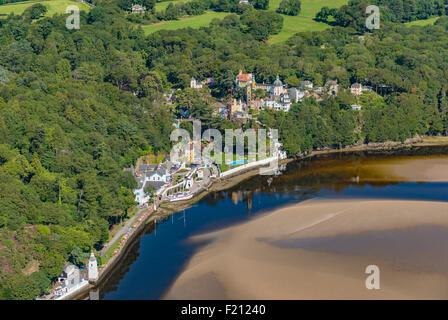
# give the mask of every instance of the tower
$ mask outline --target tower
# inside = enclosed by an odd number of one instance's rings
[[[246,88],[246,103],[248,107],[250,107],[252,100],[252,87],[251,85],[247,85]]]
[[[283,90],[283,85],[279,78],[279,75],[277,75],[276,79],[273,84],[273,94],[276,96],[280,96]]]
[[[93,252],[92,251],[90,258],[89,257],[88,272],[88,276],[89,282],[95,282],[98,278],[98,272],[97,261],[95,256]]]

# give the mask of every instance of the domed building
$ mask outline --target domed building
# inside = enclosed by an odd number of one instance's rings
[[[279,75],[277,75],[276,79],[273,84],[272,87],[272,94],[275,96],[280,96],[283,92],[283,84],[279,78]]]

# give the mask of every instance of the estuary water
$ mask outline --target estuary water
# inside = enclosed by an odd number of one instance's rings
[[[448,166],[444,167],[444,161],[448,161],[448,147],[419,147],[391,153],[373,152],[341,153],[321,156],[310,159],[292,162],[282,169],[282,173],[276,176],[255,176],[227,190],[211,193],[191,207],[154,224],[149,224],[141,235],[134,243],[123,260],[107,280],[98,287],[98,299],[159,299],[164,295],[192,257],[205,243],[189,241],[192,236],[246,222],[282,207],[296,204],[311,199],[387,199],[441,201],[448,201],[448,183],[442,179],[424,179],[427,166],[443,170],[441,177],[448,172]]]

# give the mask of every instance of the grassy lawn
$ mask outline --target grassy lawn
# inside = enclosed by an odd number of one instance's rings
[[[160,11],[165,10],[167,6],[171,3],[175,4],[175,3],[179,2],[183,2],[184,3],[190,1],[188,0],[171,0],[173,1],[169,1],[159,2],[155,4],[155,8],[156,12]]]
[[[284,41],[296,33],[304,31],[321,31],[330,27],[330,26],[324,23],[317,22],[313,20],[317,12],[319,12],[322,7],[326,6],[330,8],[338,8],[347,3],[348,3],[348,0],[301,0],[301,11],[298,16],[289,16],[283,15],[284,19],[284,25],[282,31],[278,34],[272,37],[269,41],[271,43],[276,43]],[[282,0],[270,0],[269,10],[275,11],[279,6]]]
[[[194,28],[198,28],[208,26],[213,19],[217,18],[221,19],[230,13],[222,12],[208,12],[202,15],[185,18],[179,20],[165,21],[147,26],[142,26],[143,29],[146,35],[156,32],[160,30],[174,30],[182,28],[187,28],[189,27]]]
[[[302,8],[301,13],[297,16],[288,16],[284,15],[284,25],[282,31],[278,34],[272,37],[269,41],[271,43],[278,43],[286,40],[297,32],[306,31],[321,31],[330,27],[327,24],[314,21],[313,19],[318,11],[324,6],[332,8],[338,8],[347,3],[349,0],[302,0]],[[202,15],[190,17],[172,21],[166,21],[143,27],[145,34],[150,34],[162,30],[173,30],[190,27],[193,28],[199,28],[204,26],[208,26],[211,21],[215,18],[221,19],[230,13],[210,11]],[[169,1],[156,3],[156,11],[164,10],[170,3],[185,2],[190,0],[173,0]],[[275,11],[280,4],[281,0],[270,0],[269,10]]]
[[[347,3],[349,0],[302,0],[302,6],[301,13],[297,16],[289,16],[283,15],[284,19],[284,25],[282,31],[278,34],[272,37],[269,41],[271,43],[276,43],[284,41],[298,32],[305,31],[321,31],[331,27],[324,23],[317,22],[313,20],[316,14],[323,6],[327,6],[331,8],[338,8]],[[215,18],[221,19],[230,13],[210,11],[202,15],[184,18],[179,20],[170,21],[166,21],[147,26],[142,26],[146,35],[161,30],[173,30],[190,27],[193,28],[199,28],[204,26],[208,26],[211,21]],[[164,10],[170,3],[185,2],[190,0],[173,0],[169,1],[156,3],[156,11]],[[279,7],[281,0],[270,0],[269,10],[275,11]]]
[[[409,27],[412,26],[420,26],[433,25],[435,22],[439,17],[435,17],[433,18],[422,20],[418,20],[406,23],[404,24]]]
[[[90,7],[88,4],[74,1],[66,0],[49,0],[47,1],[32,1],[20,2],[9,4],[0,5],[0,15],[7,15],[11,13],[18,15],[22,14],[26,9],[34,4],[39,3],[43,4],[47,9],[46,16],[51,16],[56,13],[65,13],[66,9],[69,5],[77,5],[81,11],[83,10],[88,11]]]

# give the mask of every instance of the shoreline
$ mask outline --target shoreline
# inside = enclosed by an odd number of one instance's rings
[[[161,219],[168,217],[182,210],[190,207],[210,193],[223,190],[230,188],[251,177],[258,175],[259,169],[267,165],[258,166],[249,168],[228,176],[211,180],[209,185],[206,189],[202,189],[190,199],[184,201],[172,202],[167,202],[160,205],[157,209],[152,211],[137,227],[126,240],[122,248],[115,256],[111,257],[106,266],[100,270],[98,278],[95,282],[90,283],[90,287],[86,293],[86,288],[79,293],[73,292],[69,294],[73,297],[69,299],[78,300],[85,298],[88,294],[90,290],[95,288],[108,279],[118,265],[121,260],[125,258],[128,253],[128,249],[134,245],[136,241],[140,239],[147,225]],[[285,159],[277,161],[279,165],[285,164],[294,161],[294,159]],[[147,210],[144,210],[142,214],[143,215]]]
[[[191,206],[199,201],[209,193],[228,189],[250,178],[259,174],[259,169],[267,165],[262,165],[249,168],[228,176],[212,179],[207,187],[201,190],[189,200],[164,203],[141,221],[137,227],[126,240],[120,251],[108,261],[106,267],[101,270],[98,278],[95,282],[91,283],[89,291],[80,293],[72,293],[71,299],[77,300],[85,298],[88,294],[90,290],[95,288],[108,279],[123,258],[128,254],[128,250],[143,234],[142,232],[148,224],[155,222],[159,219],[167,217]],[[404,142],[392,142],[373,144],[366,144],[350,146],[340,149],[336,149],[314,150],[308,153],[297,155],[293,157],[277,161],[280,166],[294,161],[298,161],[312,158],[316,156],[353,152],[372,151],[380,153],[394,152],[417,147],[439,147],[448,146],[448,137],[426,137]]]

